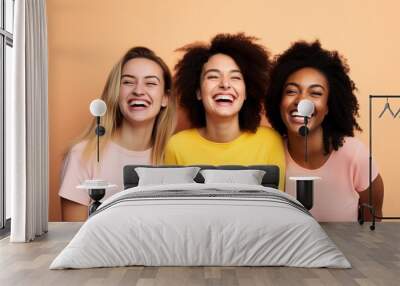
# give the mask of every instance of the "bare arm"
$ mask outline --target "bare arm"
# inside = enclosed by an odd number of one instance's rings
[[[62,198],[62,217],[63,221],[76,222],[86,221],[86,220],[88,216],[88,207],[66,199]]]
[[[375,215],[381,217],[382,215],[382,209],[384,194],[384,186],[382,178],[379,173],[378,175],[372,183],[372,203],[376,210]],[[361,204],[365,203],[367,204],[369,203],[368,198],[368,191],[369,187],[367,189],[359,193],[360,197],[359,202]],[[369,210],[365,208],[364,213],[364,220],[366,221],[370,221],[372,220],[372,216]]]

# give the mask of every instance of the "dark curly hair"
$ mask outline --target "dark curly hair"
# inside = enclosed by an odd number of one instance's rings
[[[322,48],[320,42],[316,41],[309,43],[302,41],[294,43],[288,50],[275,58],[271,72],[270,81],[265,100],[265,108],[267,117],[272,126],[283,136],[287,135],[287,129],[281,117],[280,110],[284,85],[288,77],[293,73],[300,69],[307,67],[315,68],[323,74],[327,79],[329,88],[328,105],[328,113],[322,122],[324,150],[326,154],[330,153],[331,149],[338,150],[343,144],[344,136],[354,136],[354,130],[362,131],[356,120],[358,116],[359,105],[356,97],[354,93],[356,89],[354,82],[349,78],[349,68],[344,58],[336,51],[329,51]]]
[[[223,54],[231,57],[239,67],[243,76],[246,88],[246,99],[239,113],[239,121],[240,129],[255,132],[261,120],[262,100],[265,95],[267,84],[269,81],[269,73],[270,65],[269,54],[263,46],[255,43],[257,38],[247,36],[243,33],[233,34],[219,34],[214,37],[209,45],[200,43],[194,43],[185,46],[177,50],[186,52],[183,57],[175,67],[174,86],[176,94],[180,100],[180,104],[187,112],[193,127],[199,128],[206,126],[205,111],[202,102],[196,99],[196,92],[200,87],[200,79],[203,66],[208,60],[212,56],[216,54]]]

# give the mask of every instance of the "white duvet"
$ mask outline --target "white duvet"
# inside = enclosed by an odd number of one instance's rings
[[[103,267],[136,265],[155,266],[211,266],[278,266],[351,268],[350,264],[313,217],[299,207],[299,203],[291,196],[271,188],[251,185],[215,184],[180,184],[174,185],[137,187],[118,193],[104,201],[97,213],[89,218],[72,240],[50,265],[50,269]],[[173,197],[166,196],[154,197],[157,193],[161,194],[177,190]],[[252,191],[262,191],[260,197],[252,196]],[[191,196],[190,193],[204,194],[201,196]],[[146,197],[147,192],[153,196]],[[226,196],[218,196],[225,192]]]

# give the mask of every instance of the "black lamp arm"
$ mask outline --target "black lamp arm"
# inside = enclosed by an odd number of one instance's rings
[[[96,116],[96,124],[95,133],[97,137],[97,162],[99,162],[99,137],[104,135],[106,131],[104,127],[100,125],[101,121],[100,120],[100,116]]]

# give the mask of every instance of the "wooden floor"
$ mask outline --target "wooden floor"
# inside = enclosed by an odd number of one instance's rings
[[[31,243],[23,244],[9,243],[8,237],[0,241],[0,285],[50,285],[54,286],[63,285],[73,286],[78,285],[135,285],[139,286],[162,285],[172,286],[187,285],[225,285],[229,286],[240,285],[344,285],[400,285],[400,222],[386,222],[377,224],[376,231],[370,231],[367,224],[363,226],[356,224],[323,224],[324,228],[332,239],[344,253],[354,267],[348,270],[328,269],[312,269],[281,267],[132,267],[77,270],[48,270],[50,263],[79,229],[81,223],[50,223],[48,234]]]

